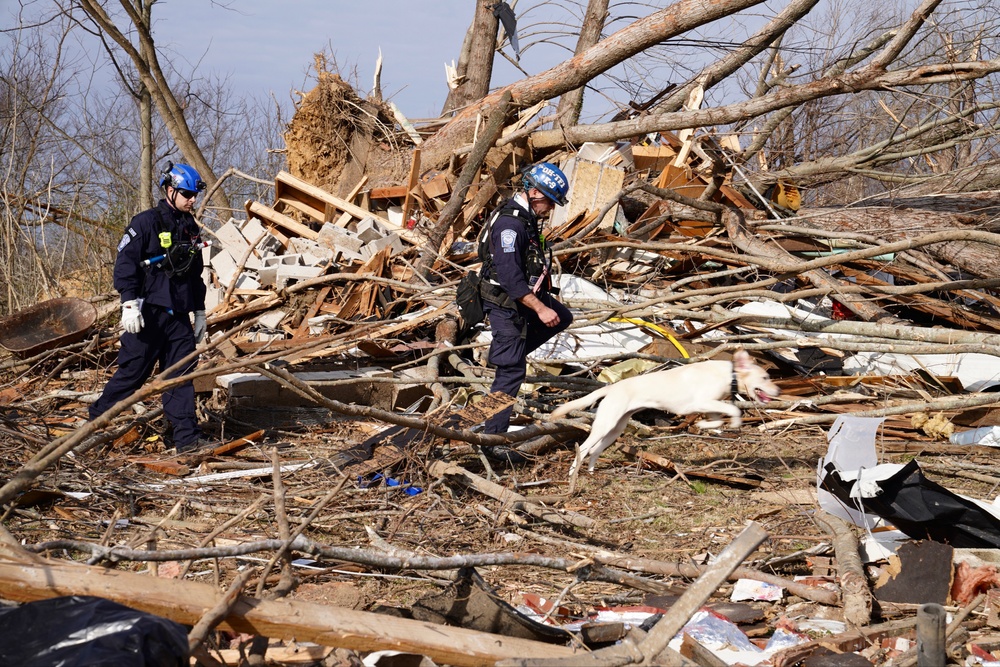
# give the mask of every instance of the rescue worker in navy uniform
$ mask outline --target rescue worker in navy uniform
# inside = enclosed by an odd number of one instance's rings
[[[516,396],[525,378],[528,355],[570,325],[573,318],[571,312],[553,296],[551,284],[552,257],[541,232],[541,219],[548,217],[556,205],[565,205],[568,186],[566,175],[553,163],[538,163],[524,174],[524,190],[500,206],[490,217],[480,237],[480,252],[484,252],[482,294],[492,333],[488,362],[495,367],[495,378],[490,390]],[[507,446],[482,447],[487,457],[500,462],[519,463],[525,460],[524,456]],[[488,434],[507,433],[513,408],[511,407],[486,420],[483,431]]]
[[[91,421],[140,388],[151,375],[157,362],[163,371],[194,351],[206,332],[205,306],[206,286],[202,277],[203,263],[199,228],[192,214],[196,198],[206,187],[197,171],[188,165],[168,163],[159,183],[164,195],[156,207],[141,212],[132,218],[119,244],[113,275],[115,289],[120,293],[123,329],[117,370],[89,411]],[[187,382],[162,393],[164,413],[173,428],[173,443],[178,453],[194,451],[207,445],[198,426],[193,383]],[[195,364],[195,360],[173,375],[188,373]]]

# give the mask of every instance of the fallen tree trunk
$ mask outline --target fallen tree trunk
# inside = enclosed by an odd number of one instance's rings
[[[501,660],[532,656],[547,658],[566,658],[579,654],[571,648],[423,622],[287,599],[262,600],[240,595],[219,626],[237,632],[283,639],[292,639],[359,651],[392,650],[426,655],[438,663],[472,667],[491,665]],[[39,559],[0,562],[0,596],[9,600],[25,602],[69,595],[90,595],[104,598],[184,624],[193,625],[220,603],[225,594],[209,584],[145,576],[134,573],[87,566],[62,564]]]
[[[932,208],[866,207],[860,208],[816,209],[804,210],[799,213],[808,218],[808,225],[822,229],[842,232],[850,231],[878,237],[891,243],[933,232],[959,231],[968,230],[970,235],[968,239],[957,238],[925,246],[923,250],[946,264],[950,264],[970,274],[987,278],[1000,277],[1000,265],[995,261],[996,247],[975,238],[975,233],[981,233],[989,220],[988,216],[962,212],[946,212]]]

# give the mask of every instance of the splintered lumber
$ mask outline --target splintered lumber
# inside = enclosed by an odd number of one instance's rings
[[[223,629],[277,639],[288,639],[360,651],[392,650],[426,655],[439,664],[475,667],[491,665],[500,660],[528,656],[543,658],[569,657],[578,654],[572,648],[430,623],[288,599],[263,600],[240,595],[218,627]],[[66,564],[40,558],[20,557],[17,561],[0,560],[0,598],[23,602],[73,595],[92,595],[115,601],[135,609],[158,615],[186,625],[194,625],[208,611],[216,607],[225,594],[210,584],[183,580],[157,578],[130,572],[76,564]]]
[[[691,618],[729,577],[757,548],[769,536],[763,527],[751,522],[670,608],[640,641],[629,635],[619,644],[584,655],[545,662],[549,667],[599,667],[605,665],[643,664],[698,665],[669,648],[668,644]],[[536,667],[540,662],[530,657],[504,661],[502,667]]]
[[[632,446],[626,446],[621,449],[626,454],[670,472],[681,474],[686,477],[708,480],[730,485],[738,488],[753,489],[760,487],[760,480],[743,477],[735,477],[712,473],[701,472],[694,470],[681,470],[670,460],[661,456],[640,450]]]
[[[307,205],[317,212],[313,215],[318,223],[332,219],[329,210],[343,211],[360,220],[369,217],[374,219],[385,227],[394,231],[403,239],[411,243],[419,243],[420,239],[414,232],[392,222],[386,218],[329,193],[296,177],[285,171],[280,171],[275,178],[276,198],[284,202],[297,201]]]
[[[591,530],[598,522],[585,516],[565,510],[556,510],[530,501],[526,497],[476,475],[461,467],[440,461],[434,461],[428,467],[428,471],[435,476],[443,478],[448,477],[459,480],[464,484],[486,495],[502,502],[508,503],[514,507],[535,517],[556,525],[573,526]]]
[[[858,550],[858,542],[851,528],[842,519],[824,512],[815,514],[815,520],[831,535],[835,550],[844,611],[844,620],[854,626],[867,626],[871,620],[872,596],[867,583],[867,577]]]

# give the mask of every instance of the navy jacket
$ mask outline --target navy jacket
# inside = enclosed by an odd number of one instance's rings
[[[199,229],[192,215],[174,209],[163,199],[157,206],[137,214],[130,222],[118,246],[118,254],[114,269],[114,287],[120,293],[122,302],[144,297],[146,304],[158,306],[180,314],[205,309],[206,287],[201,275],[204,267],[200,248],[196,251],[193,262],[184,275],[170,276],[163,263],[147,267],[140,266],[142,261],[161,255],[166,252],[161,246],[159,235],[162,231],[171,232],[173,244],[196,243],[200,242]]]
[[[537,220],[531,210],[526,210],[514,199],[503,206],[515,205],[519,210],[519,215],[502,214],[494,221],[490,235],[490,250],[496,278],[502,289],[515,301],[523,297],[532,291],[528,281],[526,262],[529,245],[539,246],[539,238],[532,238],[531,227],[537,232]]]

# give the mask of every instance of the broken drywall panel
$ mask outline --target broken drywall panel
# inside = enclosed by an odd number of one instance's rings
[[[570,184],[568,203],[564,206],[554,208],[551,225],[555,227],[588,211],[596,213],[615,198],[621,190],[624,182],[625,171],[618,167],[573,157],[562,167]],[[612,229],[617,218],[619,205],[615,203],[600,221],[599,229]]]
[[[892,375],[909,374],[923,369],[936,377],[957,377],[966,391],[973,392],[985,391],[1000,384],[1000,358],[983,353],[927,354],[912,355],[878,352],[859,352],[845,358],[843,364],[844,371],[853,375]]]
[[[287,316],[287,312],[283,310],[272,310],[261,314],[257,319],[257,323],[262,326],[271,329],[277,329],[282,321]]]
[[[619,143],[601,142],[585,142],[576,153],[576,157],[582,159],[614,166],[622,166],[628,170],[632,169],[632,152],[630,144],[623,142]]]

